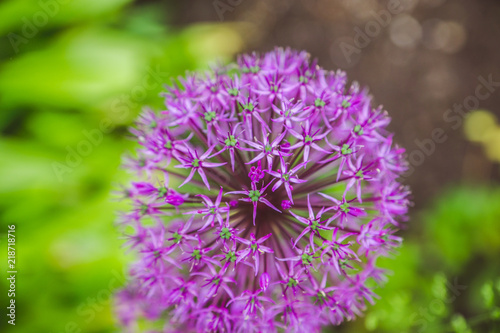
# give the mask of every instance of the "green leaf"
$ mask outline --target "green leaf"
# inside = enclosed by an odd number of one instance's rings
[[[466,321],[464,317],[463,316],[459,314],[455,314],[452,319],[451,321],[451,325],[454,331],[454,332],[459,333],[472,333],[472,332],[468,326]]]
[[[481,288],[481,294],[483,298],[485,304],[487,308],[491,308],[494,304],[494,291],[492,282],[486,282]]]

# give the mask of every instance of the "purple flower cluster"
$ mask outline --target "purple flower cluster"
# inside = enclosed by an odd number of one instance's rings
[[[388,255],[402,240],[393,234],[406,219],[409,191],[396,180],[406,169],[404,150],[392,144],[392,134],[385,129],[391,120],[382,108],[372,108],[370,95],[355,83],[347,87],[345,73],[326,71],[310,61],[307,52],[278,49],[263,55],[254,54],[240,56],[236,65],[216,69],[204,75],[190,75],[168,89],[164,95],[166,109],[159,114],[145,110],[133,131],[140,145],[136,157],[128,160],[125,166],[139,177],[125,189],[125,195],[132,203],[132,209],[123,215],[122,222],[129,230],[127,243],[138,253],[139,259],[130,270],[131,282],[117,294],[116,310],[123,325],[131,331],[139,330],[146,322],[154,326],[153,332],[319,332],[323,326],[355,318],[377,297],[372,288],[385,279],[383,271],[375,266],[377,257]]]

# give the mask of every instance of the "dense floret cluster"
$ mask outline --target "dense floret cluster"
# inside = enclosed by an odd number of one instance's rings
[[[318,332],[324,326],[356,318],[376,297],[372,287],[385,279],[383,270],[376,267],[376,257],[388,255],[402,240],[394,234],[406,219],[409,191],[396,180],[406,169],[402,148],[393,145],[392,134],[385,129],[391,120],[382,108],[373,108],[369,94],[355,83],[347,87],[346,73],[326,71],[310,60],[306,52],[278,49],[263,55],[254,54],[240,56],[236,65],[218,68],[203,75],[190,75],[168,88],[164,95],[166,109],[158,114],[146,109],[133,132],[140,145],[136,157],[127,159],[126,166],[138,177],[123,190],[133,207],[121,217],[121,223],[132,230],[127,233],[128,243],[138,254],[138,260],[130,269],[131,281],[116,297],[116,310],[123,325],[131,331],[138,331],[146,321],[157,325],[152,332]]]

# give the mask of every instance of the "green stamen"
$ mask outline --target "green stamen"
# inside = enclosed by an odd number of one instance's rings
[[[243,105],[243,107],[246,111],[253,112],[253,111],[255,107],[253,104],[254,103],[249,102],[251,103],[249,103],[245,105]]]
[[[204,119],[208,122],[210,122],[215,119],[216,115],[216,112],[214,111],[208,111],[204,113]]]
[[[341,204],[340,207],[341,210],[346,213],[349,213],[350,209],[349,207],[350,207],[349,203],[346,202],[346,203]]]
[[[232,89],[228,89],[228,93],[232,96],[238,96],[239,92],[239,90],[235,88],[230,88]]]
[[[168,191],[169,190],[165,187],[161,187],[163,188],[160,188],[158,192],[160,193],[158,193],[159,197],[160,197],[164,196]]]
[[[310,265],[313,261],[314,260],[313,255],[307,253],[303,253],[305,254],[302,254],[302,263],[307,266],[308,265]]]
[[[296,287],[298,284],[298,280],[297,280],[293,278],[289,278],[288,283],[287,281],[286,286],[291,287]]]
[[[228,146],[232,147],[236,146],[237,142],[237,141],[234,136],[235,135],[229,135],[229,136],[225,141],[226,146]]]
[[[231,231],[230,233],[229,229],[224,227],[221,231],[219,235],[220,235],[221,238],[225,239],[229,239],[231,236]]]
[[[364,132],[361,126],[360,125],[356,125],[354,128],[354,132],[359,135],[363,135]]]
[[[315,107],[324,107],[326,104],[327,103],[320,98],[317,98],[315,101]]]
[[[250,71],[254,74],[258,73],[260,71],[260,67],[258,66],[254,66],[250,68]]]
[[[252,202],[257,202],[259,199],[261,195],[259,191],[255,190],[251,190],[250,192],[249,190],[249,197],[250,197]]]
[[[176,243],[180,243],[181,239],[182,241],[183,236],[176,232],[175,232],[172,237],[174,238],[174,242]]]
[[[199,249],[195,249],[194,251],[193,249],[192,257],[197,260],[201,259],[202,255],[201,256],[201,251]]]
[[[237,261],[236,260],[235,252],[231,251],[229,251],[226,255],[225,259],[228,261],[233,262]]]
[[[341,154],[344,155],[348,155],[352,153],[352,149],[351,148],[350,149],[348,144],[344,144],[341,149]]]
[[[319,229],[318,228],[319,224],[317,220],[313,220],[315,221],[312,221],[311,227],[310,225],[311,230],[315,231]]]

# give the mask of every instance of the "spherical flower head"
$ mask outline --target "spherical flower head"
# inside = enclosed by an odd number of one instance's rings
[[[161,321],[166,331],[249,332],[319,332],[324,325],[337,325],[358,315],[377,297],[372,290],[374,283],[384,282],[383,271],[375,266],[377,257],[388,255],[402,240],[394,234],[406,219],[409,191],[397,181],[406,168],[403,149],[393,145],[393,136],[386,128],[390,121],[386,111],[372,106],[370,95],[355,82],[348,87],[345,73],[326,71],[310,61],[308,53],[278,49],[262,55],[252,54],[241,56],[236,65],[218,68],[203,75],[190,75],[165,93],[165,110],[157,113],[146,111],[133,131],[140,145],[135,158],[129,158],[126,167],[138,176],[125,190],[126,196],[132,203],[130,212],[123,214],[122,222],[127,228],[128,243],[139,256],[130,271],[131,281],[117,296],[117,307],[123,325],[136,332],[138,323]]]

